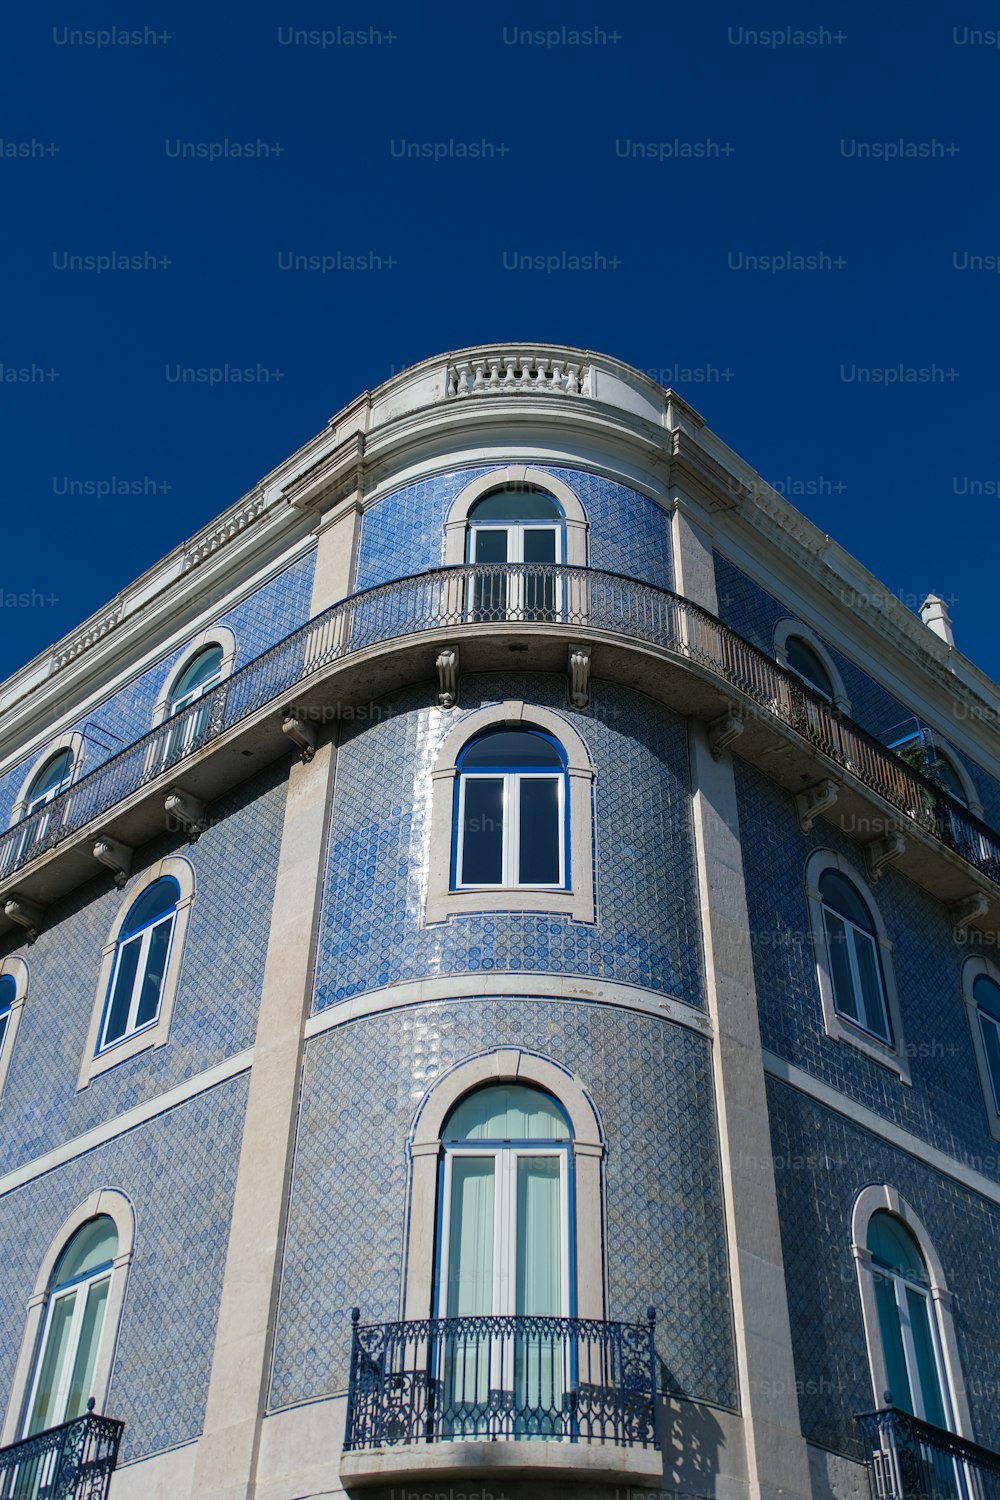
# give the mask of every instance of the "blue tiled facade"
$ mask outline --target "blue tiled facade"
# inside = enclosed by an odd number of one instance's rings
[[[455,712],[435,708],[428,684],[380,701],[366,721],[347,724],[339,752],[316,971],[315,1007],[318,1011],[367,990],[439,974],[509,970],[572,974],[641,985],[698,1006],[704,1002],[692,831],[686,725],[677,715],[639,694],[606,682],[595,682],[587,710],[566,707],[566,679],[541,675],[470,675],[462,679],[461,707]],[[516,697],[558,711],[583,738],[595,765],[594,806],[598,922],[594,925],[559,915],[500,913],[460,916],[426,927],[420,921],[426,878],[432,768],[440,743],[468,711]]]
[[[4,1296],[0,1300],[0,1392],[9,1393],[39,1264],[71,1213],[97,1189],[116,1189],[129,1197],[136,1219],[134,1258],[130,1267],[107,1412],[126,1421],[122,1457],[126,1462],[197,1438],[202,1426],[247,1091],[247,1078],[238,1076],[0,1197],[0,1252],[4,1266]]]
[[[444,557],[444,528],[451,505],[459,493],[474,480],[502,466],[465,467],[416,481],[384,496],[365,513],[361,534],[356,588],[360,590],[443,565]],[[672,587],[669,514],[662,506],[643,494],[583,470],[550,466],[537,466],[569,486],[582,503],[589,525],[590,567],[625,574],[667,589]]]
[[[211,622],[229,628],[237,638],[233,669],[237,671],[308,620],[315,559],[314,548]],[[67,727],[66,732],[79,732],[85,737],[81,775],[95,768],[119,749],[142,738],[151,729],[154,706],[189,648],[183,645],[155,663]],[[6,827],[32,762],[27,759],[0,776],[0,828]]]
[[[490,1047],[515,1047],[537,1054],[578,1075],[593,1101],[606,1136],[606,1245],[610,1319],[633,1321],[650,1302],[658,1308],[657,1347],[666,1388],[723,1406],[736,1405],[733,1338],[709,1043],[685,1028],[608,1005],[489,997],[408,1008],[335,1027],[308,1043],[269,1400],[274,1409],[342,1390],[346,1384],[351,1305],[359,1305],[367,1322],[398,1318],[404,1269],[408,1140],[422,1096],[445,1071]]]
[[[1000,1302],[1000,1270],[992,1250],[1000,1238],[1000,1205],[990,1202],[785,1085],[770,1080],[769,1109],[795,1361],[795,1377],[804,1436],[824,1448],[861,1457],[853,1414],[874,1409],[857,1273],[851,1251],[851,1214],[860,1191],[870,1184],[885,1183],[895,1188],[920,1220],[941,1262],[950,1293],[963,1374],[976,1441],[1000,1451],[1000,1412],[996,1400],[1000,1334],[994,1310]]]
[[[51,912],[47,926],[33,945],[15,948],[8,936],[5,950],[23,955],[29,968],[28,991],[0,1104],[0,1175],[244,1050],[253,1043],[274,890],[285,793],[283,767],[253,779],[211,807],[212,824],[194,846],[171,834],[144,848],[124,894],[102,875]],[[126,1060],[77,1093],[77,1082],[97,993],[101,954],[120,906],[143,888],[143,870],[168,854],[187,858],[194,869],[196,886],[167,1045]]]
[[[793,798],[752,767],[736,761],[739,816],[763,1046],[945,1152],[1000,1180],[1000,1167],[989,1127],[962,988],[961,966],[973,950],[954,941],[950,916],[942,903],[890,867],[870,890],[888,930],[912,1086],[903,1085],[896,1073],[848,1044],[825,1035],[805,886],[806,861],[815,849],[827,849],[849,860],[865,881],[863,849],[832,823],[821,819],[807,835],[801,831]]]

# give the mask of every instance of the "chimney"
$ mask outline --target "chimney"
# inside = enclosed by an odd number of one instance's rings
[[[929,594],[920,608],[919,612],[924,624],[950,646],[954,646],[954,637],[947,607],[944,600],[935,594]]]

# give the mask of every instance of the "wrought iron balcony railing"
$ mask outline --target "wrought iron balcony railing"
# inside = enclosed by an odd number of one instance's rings
[[[53,1428],[47,1429],[0,1450],[0,1500],[106,1500],[112,1474],[116,1466],[124,1422],[94,1414],[92,1399],[87,1414]]]
[[[891,1407],[857,1417],[864,1447],[872,1500],[997,1500],[1000,1495],[1000,1455]]]
[[[1000,886],[1000,836],[934,783],[841,714],[831,704],[707,612],[679,596],[629,577],[588,569],[544,564],[485,564],[441,569],[387,583],[351,596],[322,613],[231,676],[204,697],[94,769],[0,838],[0,879],[6,879],[38,856],[99,819],[169,769],[180,768],[188,757],[268,707],[287,704],[289,696],[341,660],[370,647],[425,633],[515,624],[576,629],[650,645],[693,663],[751,703],[760,718],[788,727]]]
[[[646,1320],[633,1324],[541,1316],[465,1316],[362,1326],[354,1309],[345,1451],[420,1443],[544,1439],[658,1449],[655,1313],[649,1308]]]

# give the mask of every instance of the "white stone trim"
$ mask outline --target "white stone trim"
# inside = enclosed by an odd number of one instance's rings
[[[604,1318],[606,1299],[602,1234],[605,1221],[603,1173],[604,1139],[597,1110],[580,1078],[543,1057],[514,1048],[496,1048],[459,1063],[431,1085],[417,1107],[408,1145],[409,1162],[408,1221],[404,1260],[404,1318],[410,1319],[430,1317],[433,1305],[437,1219],[438,1166],[442,1151],[441,1130],[448,1112],[464,1096],[481,1085],[506,1081],[534,1084],[554,1097],[564,1107],[571,1123],[575,1178],[576,1301],[578,1317]]]
[[[99,1350],[91,1387],[98,1412],[105,1411],[126,1286],[128,1269],[134,1253],[135,1216],[131,1201],[118,1189],[102,1189],[94,1192],[71,1213],[52,1240],[42,1261],[28,1305],[24,1333],[12,1383],[0,1441],[4,1446],[16,1440],[23,1421],[48,1306],[51,1279],[59,1257],[72,1236],[89,1221],[99,1215],[107,1215],[115,1224],[118,1236],[118,1248],[112,1263],[112,1273]]]
[[[906,1050],[901,1011],[892,962],[892,945],[878,906],[871,893],[869,885],[857,869],[841,856],[828,849],[818,849],[812,854],[806,864],[805,885],[825,1031],[830,1038],[849,1044],[896,1072],[902,1082],[909,1085],[912,1081]],[[872,916],[876,931],[888,1013],[895,1042],[893,1046],[884,1043],[840,1015],[835,1005],[819,881],[826,870],[836,870],[856,886]]]
[[[562,507],[565,527],[565,564],[569,566],[587,566],[588,524],[586,514],[577,495],[565,482],[536,467],[522,464],[509,464],[501,466],[469,483],[453,501],[445,521],[443,562],[446,567],[466,563],[466,544],[469,512],[476,501],[493,491],[516,487],[529,487],[545,491]]]
[[[431,776],[431,823],[424,925],[439,922],[456,914],[504,911],[560,913],[587,924],[596,921],[593,872],[594,815],[592,790],[595,774],[585,741],[562,715],[519,700],[509,700],[461,715],[440,748]],[[451,890],[451,877],[455,782],[459,754],[469,740],[486,728],[504,726],[542,729],[559,741],[565,753],[569,801],[569,889],[559,890],[495,889]]]
[[[931,730],[937,748],[947,760],[956,777],[962,786],[969,811],[976,817],[984,818],[984,810],[974,782],[970,776],[958,751],[932,726],[928,726]]]
[[[1000,1206],[1000,1183],[984,1175],[973,1166],[948,1155],[917,1136],[881,1116],[774,1053],[765,1050],[763,1054],[765,1070],[772,1076],[928,1167],[948,1177],[992,1203]],[[983,1158],[992,1166],[1000,1165],[1000,1154]]]
[[[11,955],[0,961],[0,977],[7,975],[14,979],[16,988],[15,997],[11,1005],[7,1026],[0,1052],[0,1098],[2,1098],[3,1089],[8,1072],[21,1016],[28,990],[29,970],[26,961],[19,956]]]
[[[78,1091],[88,1086],[93,1079],[139,1053],[164,1045],[169,1039],[170,1023],[182,965],[186,934],[196,890],[194,867],[187,858],[172,856],[161,860],[133,879],[117,908],[102,953],[95,1000],[77,1084]],[[112,976],[120,929],[128,912],[145,889],[167,875],[177,880],[180,889],[157,1020],[140,1032],[128,1036],[101,1053],[97,1053],[100,1029]]]
[[[989,1129],[994,1139],[1000,1141],[1000,1113],[997,1109],[978,1011],[978,1006],[973,994],[973,985],[976,977],[985,976],[1000,986],[1000,966],[979,956],[967,958],[962,968],[962,995],[971,1031]],[[0,1058],[0,1080],[2,1080],[2,1058]]]
[[[932,1241],[920,1219],[894,1188],[886,1183],[867,1186],[858,1196],[852,1214],[852,1251],[856,1264],[875,1406],[881,1407],[889,1383],[878,1319],[871,1255],[867,1248],[869,1222],[876,1212],[887,1211],[903,1223],[917,1242],[928,1270],[932,1308],[936,1319],[947,1391],[956,1433],[970,1439],[974,1437],[951,1307],[952,1295],[947,1286],[943,1267]]]
[[[10,815],[11,828],[20,821],[24,814],[23,810],[33,784],[42,770],[62,751],[68,749],[72,751],[70,786],[80,777],[84,759],[84,740],[81,731],[65,732],[49,741],[33,760],[31,767],[22,781]]]
[[[828,674],[833,690],[833,699],[835,707],[848,715],[851,711],[850,700],[840,673],[828,650],[822,641],[811,628],[792,618],[785,618],[776,625],[773,635],[773,646],[776,659],[783,668],[797,676],[793,669],[789,667],[787,649],[789,639],[796,637],[802,640],[815,654]]]
[[[237,648],[236,635],[226,626],[212,625],[207,627],[187,643],[180,660],[173,663],[165,678],[160,693],[152,710],[151,726],[156,727],[167,718],[174,693],[175,685],[192,662],[205,648],[214,645],[220,646],[223,652],[220,667],[220,682],[232,674]]]
[[[212,1088],[249,1070],[253,1061],[253,1049],[249,1048],[198,1074],[160,1095],[135,1107],[68,1141],[0,1177],[0,1197],[122,1135]]]
[[[442,976],[381,987],[334,1004],[310,1016],[304,1032],[308,1040],[356,1018],[406,1007],[456,999],[490,996],[530,999],[566,999],[577,1003],[604,1004],[661,1017],[710,1039],[714,1031],[706,1013],[682,1001],[617,982],[605,980],[592,981],[580,976],[527,971],[481,972]]]

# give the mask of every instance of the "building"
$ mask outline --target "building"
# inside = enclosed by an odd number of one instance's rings
[[[855,1500],[874,1473],[879,1500],[975,1495],[1000,1463],[1000,1269],[995,1252],[1000,1218],[1000,798],[999,689],[956,649],[939,599],[914,615],[716,438],[688,403],[617,360],[582,350],[509,344],[432,357],[361,397],[233,507],[0,689],[0,1221],[4,1496],[104,1495],[116,1500],[285,1500],[341,1494],[612,1497],[637,1492]]]

